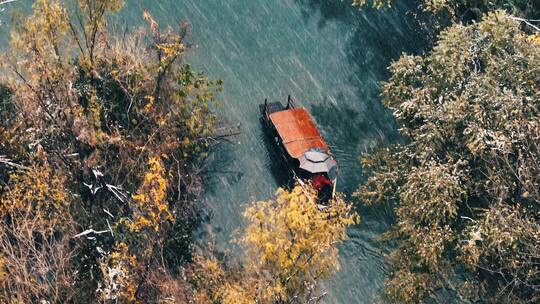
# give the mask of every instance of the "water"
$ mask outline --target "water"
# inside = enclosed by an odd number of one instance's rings
[[[379,142],[395,140],[397,136],[396,127],[389,113],[380,103],[378,82],[388,77],[386,67],[404,51],[413,52],[419,48],[412,17],[404,13],[413,6],[412,1],[397,1],[396,9],[381,11],[369,9],[359,11],[351,7],[347,1],[328,0],[128,0],[120,19],[129,24],[140,24],[142,11],[147,8],[162,26],[178,24],[181,20],[189,20],[193,30],[192,41],[196,47],[187,58],[196,68],[203,71],[211,78],[224,80],[224,85],[219,112],[233,125],[240,124],[241,134],[232,138],[235,144],[224,144],[214,153],[207,193],[201,203],[210,210],[210,220],[197,235],[201,241],[211,237],[222,248],[230,248],[231,234],[242,225],[241,213],[250,201],[270,199],[278,186],[258,120],[258,106],[266,97],[270,100],[284,100],[289,94],[312,113],[340,165],[340,178],[337,189],[350,196],[361,181],[361,170],[357,157],[365,150]],[[387,271],[377,237],[389,227],[390,212],[380,207],[358,207],[363,222],[349,231],[350,239],[341,248],[342,270],[322,285],[328,293],[323,303],[372,303],[378,300]]]

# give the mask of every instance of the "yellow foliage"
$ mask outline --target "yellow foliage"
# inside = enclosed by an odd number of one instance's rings
[[[362,6],[360,7],[367,6],[371,6],[379,9],[385,7],[392,7],[390,6],[394,3],[393,2],[392,0],[353,0],[353,5]]]
[[[103,283],[98,290],[100,293],[103,301],[114,300],[120,303],[132,303],[136,302],[136,293],[137,287],[136,276],[134,275],[134,271],[137,265],[137,258],[133,255],[129,255],[129,248],[127,244],[121,242],[116,244],[114,251],[110,254],[106,260],[100,265],[103,276]]]
[[[104,137],[104,133],[101,128],[102,110],[101,101],[100,101],[96,91],[92,90],[89,94],[88,99],[87,118],[81,121],[87,122],[87,126],[82,126],[81,131],[79,135],[79,139],[85,141],[92,146],[94,146],[102,142]],[[75,106],[73,109],[73,113],[77,115],[81,115],[80,111],[79,106]],[[76,117],[81,118],[81,116]]]
[[[59,45],[63,36],[69,28],[68,17],[66,10],[58,0],[36,0],[33,5],[34,14],[27,19],[24,31],[16,32],[12,32],[12,42],[18,49],[27,51],[28,53],[34,52],[38,53],[49,52],[56,52],[59,56]]]
[[[224,304],[254,304],[258,303],[252,295],[246,294],[246,292],[241,285],[237,284],[232,284],[228,283],[220,289],[221,302]]]
[[[206,258],[196,255],[191,269],[190,278],[195,288],[194,297],[194,302],[200,304],[212,303],[233,304],[255,304],[256,302],[253,294],[247,294],[245,290],[241,284],[237,283],[235,277],[240,274],[233,272],[226,272],[215,257]],[[245,282],[250,278],[242,278]]]
[[[87,11],[91,9],[99,8],[105,10],[105,11],[116,12],[120,10],[123,6],[124,5],[124,1],[120,0],[80,0],[78,1],[79,5],[83,11]]]
[[[394,303],[423,303],[422,299],[426,296],[429,283],[430,285],[430,277],[423,273],[415,273],[411,272],[406,269],[401,269],[395,272],[391,278],[386,282],[387,288],[385,292],[389,299]]]
[[[48,163],[45,161],[41,163],[33,163],[28,170],[20,170],[10,175],[9,181],[9,185],[0,199],[2,203],[0,206],[0,217],[2,218],[8,215],[14,220],[30,216],[35,219],[39,220],[45,231],[52,233],[54,228],[61,227],[67,223],[66,218],[68,211],[68,195],[65,189],[65,180],[63,176],[54,172]]]
[[[194,257],[193,268],[194,272],[191,276],[197,291],[194,293],[195,302],[200,304],[207,303],[218,302],[220,298],[220,291],[221,287],[224,283],[225,272],[224,272],[219,263],[215,258],[204,258],[198,255]]]
[[[540,34],[533,34],[535,35],[530,35],[528,36],[528,40],[536,44],[540,45]]]
[[[339,196],[329,202],[328,206],[317,205],[317,197],[315,191],[297,186],[290,192],[280,189],[277,193],[277,200],[256,203],[245,211],[245,216],[249,223],[241,240],[246,250],[247,260],[245,266],[248,272],[256,277],[255,283],[244,288],[251,289],[256,288],[254,292],[259,302],[270,303],[277,301],[286,301],[298,296],[302,296],[321,278],[327,277],[334,271],[339,269],[338,253],[337,244],[347,239],[346,227],[358,223],[359,218],[350,205],[346,204]]]
[[[54,125],[61,125],[68,124],[72,113],[71,109],[77,96],[73,93],[73,89],[69,84],[75,83],[76,71],[73,67],[72,54],[74,41],[69,35],[69,14],[63,5],[63,1],[55,0],[36,0],[33,5],[33,13],[11,33],[11,48],[5,52],[6,56],[2,58],[3,64],[9,64],[17,76],[16,80],[21,81],[16,87],[16,82],[12,83],[15,94],[14,98],[25,115],[25,119],[30,120],[35,124],[39,121],[43,124],[37,126],[40,131],[44,130],[54,121]],[[58,113],[63,113],[66,119],[60,119],[54,116]]]
[[[21,70],[26,70],[27,81],[31,83],[36,91],[36,83],[46,83],[50,84],[59,81],[70,79],[73,70],[66,69],[69,57],[62,53],[70,48],[68,46],[69,40],[65,38],[69,29],[68,14],[62,4],[57,0],[36,0],[33,5],[34,14],[30,16],[19,30],[11,32],[11,40],[13,56],[18,58],[17,64]],[[29,93],[34,93],[32,89]]]
[[[135,219],[131,227],[135,231],[140,231],[147,228],[152,229],[157,232],[161,229],[161,226],[164,221],[172,221],[173,217],[167,201],[167,181],[165,171],[162,163],[159,157],[151,157],[148,162],[149,168],[145,174],[143,182],[136,194],[132,196],[135,203],[136,211]]]
[[[69,209],[72,199],[66,190],[66,181],[62,171],[57,168],[52,168],[43,153],[37,152],[41,161],[32,161],[28,167],[22,167],[10,175],[6,186],[0,190],[0,219],[3,223],[0,227],[0,304],[5,291],[6,302],[13,303],[29,303],[37,297],[57,302],[59,294],[53,289],[62,290],[68,298],[72,291],[72,284],[74,277],[72,270],[72,253],[76,251],[67,244],[73,233],[74,224],[73,215]]]
[[[163,52],[164,57],[162,59],[162,63],[166,63],[167,62],[173,58],[181,55],[186,48],[187,47],[183,44],[178,42],[175,42],[171,43],[161,43],[156,45],[157,49]]]
[[[103,251],[112,252],[103,274],[115,276],[115,269],[128,277],[146,277],[141,268],[154,264],[160,257],[154,249],[167,243],[170,235],[165,229],[173,219],[172,204],[182,201],[184,210],[190,210],[200,187],[200,175],[188,172],[192,161],[182,159],[182,155],[196,156],[207,151],[207,139],[214,125],[215,117],[206,105],[214,100],[212,93],[216,85],[191,69],[181,58],[186,47],[182,42],[185,38],[185,31],[171,29],[161,34],[155,23],[151,25],[156,36],[150,37],[145,29],[117,36],[117,31],[107,26],[108,13],[120,9],[123,0],[77,0],[73,3],[65,0],[35,0],[33,14],[14,28],[11,47],[0,58],[2,66],[9,67],[10,72],[0,89],[1,107],[8,104],[0,120],[0,146],[5,147],[3,153],[22,164],[33,151],[32,145],[42,141],[52,156],[49,163],[30,165],[30,169],[16,172],[9,179],[2,175],[9,185],[0,184],[0,217],[14,226],[26,220],[33,225],[37,218],[46,231],[37,236],[29,228],[28,241],[36,240],[40,251],[42,237],[59,236],[70,241],[65,249],[78,257],[72,261],[57,253],[54,242],[51,252],[39,252],[29,257],[48,255],[54,258],[58,255],[68,266],[59,269],[73,277],[89,279],[65,283],[76,288],[92,286],[99,277],[92,276],[92,271],[102,265],[95,261],[90,264],[78,250],[86,246],[83,238],[70,239],[76,232],[60,229],[68,221],[71,228],[75,227],[73,218],[77,218],[77,230],[112,228],[110,234],[102,234],[96,242]],[[187,187],[176,201],[168,200],[168,186],[178,181]],[[67,297],[55,302],[84,302],[92,290],[85,290],[73,301]],[[121,282],[125,291],[124,302],[131,302],[134,288]],[[5,254],[6,272],[11,276],[17,265]],[[105,182],[124,185],[127,190],[98,187]],[[104,176],[93,178],[90,173],[95,168],[108,168]],[[156,287],[145,281],[140,293],[146,296]],[[45,282],[55,283],[50,273],[39,273]],[[69,208],[69,203],[81,203],[90,208]],[[139,155],[161,155],[150,158],[147,164]],[[53,171],[61,168],[67,183]],[[82,262],[86,272],[63,271],[80,268]],[[188,138],[187,148],[181,147],[183,138]],[[105,219],[100,216],[102,210],[112,217]],[[115,247],[111,239],[125,241]],[[118,201],[128,201],[129,206],[119,206]],[[24,264],[36,270],[34,261]],[[137,255],[138,263],[127,252]],[[129,199],[124,195],[129,191],[132,195]],[[173,164],[175,171],[166,169]],[[34,242],[27,245],[34,250]],[[19,277],[30,277],[24,273]]]
[[[244,215],[248,223],[240,242],[246,251],[242,269],[225,271],[215,258],[207,259],[195,258],[195,272],[192,276],[195,283],[197,303],[251,304],[258,303],[267,304],[296,302],[303,303],[303,298],[309,293],[314,293],[318,279],[326,278],[339,268],[337,245],[347,238],[346,227],[358,223],[359,217],[343,199],[339,196],[329,202],[327,206],[318,205],[316,191],[298,186],[289,192],[282,189],[278,190],[276,200],[257,202],[247,209]]]
[[[154,96],[150,95],[149,94],[146,98],[148,101],[148,103],[146,104],[144,108],[145,112],[147,112],[147,113],[151,111],[152,107],[154,104],[155,99]]]

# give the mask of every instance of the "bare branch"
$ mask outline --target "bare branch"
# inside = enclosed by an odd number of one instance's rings
[[[19,0],[0,0],[0,6],[3,5],[11,3],[18,1]]]
[[[14,167],[18,169],[29,170],[29,168],[25,166],[14,163],[11,159],[7,158],[7,156],[1,155],[0,156],[0,163],[3,163],[9,166]]]
[[[538,32],[540,32],[540,27],[537,26],[532,23],[533,22],[537,22],[540,20],[532,20],[516,17],[514,16],[510,17],[514,20],[522,22],[536,30]]]
[[[109,232],[112,234],[112,230],[108,230],[96,231],[92,229],[88,229],[74,236],[73,238],[78,238],[82,236],[85,236],[89,234],[101,234]]]

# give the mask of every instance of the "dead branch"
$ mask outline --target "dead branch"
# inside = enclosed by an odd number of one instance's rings
[[[531,20],[517,17],[513,16],[511,18],[516,21],[522,22],[531,27],[538,32],[540,32],[540,27],[537,26],[532,23],[533,22],[537,22],[540,20]]]
[[[7,165],[18,169],[29,170],[29,168],[25,166],[14,163],[11,159],[10,159],[6,157],[8,156],[0,155],[0,163],[6,164]]]

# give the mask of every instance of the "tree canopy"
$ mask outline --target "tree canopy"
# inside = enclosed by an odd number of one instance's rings
[[[203,253],[194,257],[190,239],[196,216],[195,202],[203,191],[201,170],[210,148],[216,141],[214,134],[219,118],[212,110],[216,92],[221,88],[221,81],[211,81],[182,60],[188,48],[189,26],[183,22],[176,28],[162,29],[149,13],[143,13],[148,27],[122,33],[114,32],[107,23],[108,17],[123,7],[121,0],[79,0],[74,3],[60,0],[36,0],[31,15],[19,19],[12,33],[10,47],[1,55],[0,106],[0,302],[19,303],[45,302],[50,303],[135,303],[160,302],[235,303],[314,302],[320,295],[315,295],[318,280],[330,276],[339,266],[337,245],[346,239],[346,227],[358,221],[356,213],[339,195],[326,206],[317,205],[317,194],[308,187],[297,187],[290,191],[280,190],[275,200],[255,203],[244,213],[248,224],[240,242],[246,253],[240,263],[228,265],[225,261],[214,258],[208,248],[201,249]]]
[[[163,269],[175,269],[190,256],[190,228],[194,215],[194,201],[202,191],[200,167],[207,154],[217,121],[211,107],[221,83],[194,71],[182,58],[188,47],[189,27],[185,24],[162,30],[149,13],[143,15],[149,27],[120,34],[110,29],[106,19],[121,8],[124,1],[84,0],[69,3],[59,0],[36,0],[30,15],[19,20],[12,31],[10,47],[1,55],[0,104],[0,268],[0,302],[46,302],[54,303],[99,301],[121,303],[161,298],[167,280],[172,280]]]
[[[423,0],[419,2],[419,8],[423,11],[437,18],[445,24],[452,21],[460,22],[465,21],[477,20],[481,18],[483,13],[499,9],[507,10],[507,13],[523,17],[537,18],[540,11],[540,2],[532,0],[442,0]],[[391,7],[394,3],[394,0],[353,0],[353,4],[362,7],[371,6],[377,8]]]
[[[214,142],[219,119],[213,107],[222,82],[210,80],[182,60],[189,47],[190,29],[186,23],[163,29],[147,11],[142,15],[147,27],[121,33],[110,28],[108,18],[123,7],[122,0],[35,0],[32,13],[15,21],[9,46],[0,57],[0,303],[91,303],[181,302],[202,303],[316,303],[324,296],[317,284],[339,269],[338,245],[347,239],[346,229],[360,220],[350,204],[339,194],[322,207],[309,185],[277,190],[276,198],[251,204],[244,213],[246,224],[238,240],[242,253],[238,259],[217,258],[209,248],[194,250],[190,239],[196,216],[196,201],[203,192],[203,165]],[[386,289],[389,300],[399,303],[415,303],[437,298],[441,291],[457,292],[461,300],[518,303],[540,302],[540,29],[529,19],[539,14],[539,1],[424,0],[419,7],[431,17],[446,21],[433,48],[420,55],[404,55],[390,66],[390,78],[382,84],[382,99],[399,123],[402,141],[365,156],[361,161],[368,176],[355,195],[368,204],[385,203],[395,207],[396,224],[388,236],[395,246],[388,256],[392,266]],[[392,0],[354,0],[355,5],[381,7],[392,5]]]
[[[442,32],[434,48],[423,56],[404,55],[390,66],[391,78],[383,84],[382,102],[392,110],[405,138],[402,143],[386,148],[364,158],[362,164],[372,174],[356,194],[368,203],[384,202],[395,204],[397,220],[393,234],[399,245],[390,255],[393,271],[388,283],[388,295],[394,302],[420,302],[441,287],[458,290],[461,297],[473,300],[480,298],[516,303],[540,301],[540,198],[539,193],[540,159],[540,47],[535,36],[522,31],[519,22],[502,11],[496,11],[485,15],[481,22],[469,25],[456,24]],[[460,280],[455,277],[465,269],[466,276]]]
[[[229,304],[238,303],[316,303],[323,296],[317,288],[320,280],[326,278],[339,269],[338,245],[347,239],[346,228],[358,222],[359,218],[351,205],[346,203],[340,195],[332,199],[324,206],[317,204],[317,193],[309,187],[296,186],[290,191],[279,189],[274,200],[257,202],[249,206],[244,214],[247,224],[240,238],[239,243],[244,251],[240,267],[235,270],[224,271],[215,260],[204,260],[198,276],[203,283],[199,289],[199,303],[217,302]],[[218,282],[210,285],[207,282]]]

